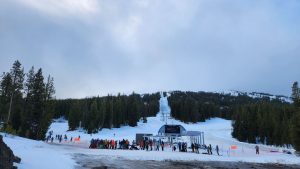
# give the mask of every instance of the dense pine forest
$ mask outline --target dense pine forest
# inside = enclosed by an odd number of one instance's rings
[[[88,133],[97,132],[103,128],[118,128],[124,125],[137,126],[137,121],[142,120],[146,123],[146,117],[155,116],[159,110],[159,101],[160,95],[159,93],[151,94],[146,94],[142,95],[134,93],[128,96],[124,95],[110,96],[79,99],[53,100],[54,109],[56,113],[54,117],[59,117],[63,116],[67,118],[70,126],[70,130],[73,130],[79,127],[86,129]]]
[[[55,99],[54,79],[49,75],[45,79],[41,67],[36,71],[33,66],[26,74],[22,65],[19,61],[15,61],[9,72],[5,72],[1,75],[0,88],[0,121],[3,129],[8,132],[32,139],[43,140],[53,118],[65,117],[69,123],[70,131],[80,127],[84,129],[89,133],[93,133],[105,128],[118,128],[125,125],[134,126],[141,120],[144,122],[148,121],[146,117],[155,116],[159,110],[160,93],[148,94],[142,94],[133,93],[129,95],[123,95],[119,94],[115,96],[110,95],[106,96],[78,99]],[[293,103],[286,102],[278,97],[271,99],[268,97],[260,97],[254,98],[242,93],[236,95],[206,92],[190,92],[174,91],[169,93],[168,101],[171,108],[171,116],[184,122],[190,122],[194,123],[206,120],[213,117],[218,117],[232,120],[232,124],[233,128],[232,135],[239,140],[244,142],[270,144],[271,145],[288,146],[292,145],[295,149],[300,150],[300,92],[297,81],[292,85],[292,95]]]
[[[218,117],[228,119],[233,121],[233,128],[232,135],[240,141],[254,143],[260,143],[272,145],[287,146],[293,145],[298,150],[300,150],[299,144],[300,142],[299,138],[300,134],[299,91],[297,83],[294,83],[292,96],[294,104],[286,102],[279,98],[270,99],[270,97],[264,97],[254,98],[250,97],[246,94],[240,94],[237,96],[233,96],[230,94],[226,94],[202,92],[187,92],[173,91],[168,99],[171,107],[171,115],[175,118],[185,122],[193,122],[204,121],[207,119],[214,117]]]

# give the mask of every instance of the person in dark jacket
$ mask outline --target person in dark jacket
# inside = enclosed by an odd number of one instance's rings
[[[194,154],[195,147],[194,143],[191,144],[192,151]]]
[[[257,145],[255,146],[256,152],[256,154],[259,154],[259,146]]]
[[[216,150],[218,157],[219,155],[219,148],[217,144],[216,146]]]
[[[208,148],[209,150],[209,154],[212,155],[212,147],[210,143]]]
[[[156,144],[156,151],[159,151],[159,141],[157,141]]]
[[[197,154],[199,154],[199,144],[195,144],[195,149]]]

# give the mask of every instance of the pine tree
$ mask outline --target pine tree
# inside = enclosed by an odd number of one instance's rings
[[[28,73],[26,74],[27,78],[25,84],[25,94],[26,98],[31,98],[32,96],[33,85],[34,81],[35,75],[34,67],[32,66]]]
[[[7,114],[9,107],[9,103],[12,87],[12,78],[10,74],[11,73],[3,73],[0,85],[0,93],[1,99],[0,101],[2,105],[0,111],[0,119],[4,120],[3,121],[7,119]]]
[[[298,82],[294,82],[292,86],[292,93],[291,97],[293,100],[295,105],[298,107],[300,106],[300,91],[298,86]]]
[[[33,88],[35,77],[35,73],[33,65],[26,75],[27,78],[26,79],[24,87],[24,92],[25,96],[23,110],[23,118],[22,118],[20,135],[25,137],[29,137],[30,131],[30,125],[32,116],[33,108],[33,102],[34,104],[33,97]]]
[[[89,134],[92,133],[96,132],[98,130],[97,125],[96,119],[97,120],[96,116],[98,113],[98,109],[97,102],[98,101],[94,100],[91,105],[89,115],[89,121],[88,119],[89,123],[87,129],[87,130]]]
[[[45,88],[45,100],[47,101],[51,99],[52,99],[53,95],[55,94],[54,81],[53,77],[52,77],[49,75],[47,79],[47,82]]]
[[[122,125],[120,124],[123,124],[122,119],[122,113],[124,113],[122,109],[122,103],[120,93],[119,93],[116,99],[115,105],[114,107],[114,111],[116,112],[115,116],[114,120],[115,118],[115,127],[118,128]]]
[[[68,122],[70,131],[71,130],[75,130],[78,126],[79,128],[80,119],[80,115],[81,111],[80,102],[77,100],[76,100],[72,102],[71,105],[68,117]]]
[[[14,96],[16,95],[18,97],[22,97],[22,91],[21,91],[23,88],[24,74],[24,70],[21,66],[21,64],[18,60],[16,61],[15,61],[12,68],[10,73],[12,78],[12,84],[10,94],[10,100],[7,119],[7,124],[11,123],[10,122],[10,118],[13,106]]]
[[[44,103],[45,89],[44,78],[42,74],[42,69],[40,68],[37,72],[34,77],[33,87],[32,96],[33,104],[32,102],[33,107],[32,116],[30,126],[31,124],[30,130],[31,128],[31,138],[36,139],[40,139],[38,140],[44,139],[44,129],[41,123],[43,117],[44,111]]]
[[[104,123],[106,119],[105,120],[106,114],[106,107],[105,109],[106,103],[105,104],[106,100],[105,99],[101,99],[100,102],[99,114],[98,118],[100,118],[96,121],[98,121],[98,128],[101,129],[104,127]]]
[[[295,113],[294,117],[293,117],[291,130],[292,132],[291,131],[291,136],[294,148],[299,152],[300,152],[300,111],[296,112],[298,113]]]

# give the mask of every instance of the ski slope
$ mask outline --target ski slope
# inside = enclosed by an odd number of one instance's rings
[[[53,144],[40,141],[35,141],[18,137],[4,137],[4,141],[10,146],[16,155],[22,157],[22,163],[17,166],[21,169],[26,169],[53,168],[60,169],[73,168],[77,165],[73,158],[75,154],[83,154],[96,156],[106,156],[110,158],[121,158],[133,160],[154,160],[158,161],[165,160],[182,160],[186,161],[190,160],[209,161],[233,161],[244,162],[267,163],[294,164],[300,165],[300,158],[295,156],[282,153],[283,148],[279,148],[270,146],[260,145],[260,155],[255,154],[254,144],[242,143],[231,137],[231,129],[232,131],[231,121],[218,118],[213,118],[205,122],[201,122],[193,124],[186,124],[174,119],[168,119],[167,123],[183,125],[187,130],[202,131],[205,133],[205,145],[211,144],[214,148],[217,144],[220,149],[220,156],[215,155],[215,151],[213,151],[214,155],[197,154],[191,153],[173,152],[169,149],[163,152],[152,151],[148,152],[140,150],[136,151],[132,150],[114,150],[92,149],[88,149],[89,142],[92,138],[121,140],[122,139],[128,139],[130,142],[135,139],[135,133],[149,133],[156,134],[160,127],[166,123],[161,117],[161,112],[171,112],[166,97],[162,97],[160,101],[160,113],[155,117],[147,117],[147,123],[138,122],[138,126],[134,127],[125,126],[120,128],[104,129],[96,134],[88,134],[80,130],[72,131],[68,131],[68,121],[59,119],[53,122],[48,130],[53,132],[54,136],[57,134],[67,135],[68,139],[80,136],[81,140],[75,143],[70,141],[59,143],[55,140]],[[229,150],[232,145],[237,146],[237,150]],[[270,151],[279,151],[275,153]]]

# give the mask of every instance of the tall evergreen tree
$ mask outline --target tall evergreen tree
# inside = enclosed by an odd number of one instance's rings
[[[33,87],[32,96],[33,103],[32,101],[32,105],[33,107],[31,121],[30,123],[31,127],[30,126],[31,132],[31,138],[36,139],[44,139],[45,126],[42,124],[41,123],[42,119],[48,117],[43,116],[45,112],[44,111],[44,103],[45,89],[44,78],[42,73],[42,69],[40,67],[34,77]]]
[[[300,111],[296,112],[293,118],[292,122],[291,133],[291,137],[294,148],[299,152],[300,152]]]
[[[292,98],[294,102],[294,107],[295,105],[296,112],[293,117],[291,127],[291,137],[294,148],[299,152],[300,152],[300,93],[298,85],[298,82],[294,82],[292,88]]]
[[[34,103],[33,96],[33,91],[34,87],[35,75],[34,67],[32,66],[28,73],[26,75],[27,78],[26,79],[24,87],[24,95],[25,93],[23,116],[21,125],[22,125],[20,133],[21,136],[30,137],[30,131],[31,123],[33,115],[32,116]]]
[[[12,89],[11,90],[12,84],[12,78],[10,74],[11,73],[3,73],[0,85],[0,93],[1,99],[0,101],[2,105],[0,111],[0,119],[5,120],[6,122],[7,118],[7,114],[9,107],[9,102]]]
[[[18,60],[16,61],[15,61],[10,72],[12,79],[12,84],[10,93],[10,100],[8,112],[7,119],[7,124],[9,124],[10,120],[10,118],[13,106],[14,97],[16,96],[18,100],[21,96],[22,99],[22,92],[21,90],[23,89],[24,73],[24,69],[20,66],[22,66],[20,62]]]
[[[300,92],[298,84],[298,82],[294,82],[292,86],[292,93],[291,97],[293,100],[295,105],[298,107],[300,106]]]
[[[50,74],[47,79],[46,85],[45,88],[45,100],[47,101],[51,99],[52,99],[52,98],[55,93],[54,80],[52,76],[51,78]]]
[[[90,118],[88,118],[89,124],[88,122],[87,130],[89,134],[92,133],[96,132],[98,131],[97,120],[96,122],[97,118],[96,117],[98,113],[98,110],[97,101],[94,99],[90,107],[90,109],[88,117]]]
[[[80,122],[81,108],[80,102],[77,100],[75,100],[75,101],[71,103],[71,105],[68,117],[68,122],[70,130],[74,130],[78,127]]]

